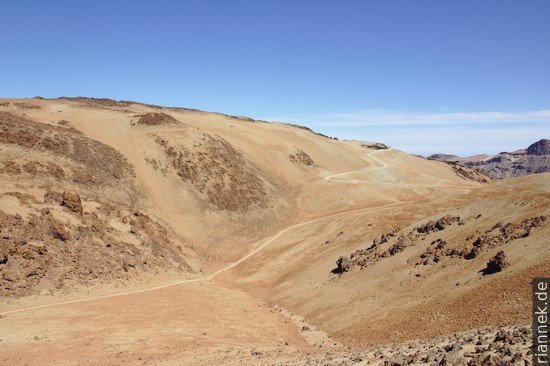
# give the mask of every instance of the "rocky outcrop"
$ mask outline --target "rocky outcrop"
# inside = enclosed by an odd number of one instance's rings
[[[487,264],[486,273],[490,274],[502,271],[503,269],[509,265],[505,254],[503,251],[499,251],[493,258],[491,258]]]
[[[68,192],[64,192],[62,195],[62,201],[61,205],[65,207],[70,211],[74,213],[79,214],[81,215],[83,212],[83,208],[81,200],[78,194],[76,194]]]
[[[543,215],[523,220],[521,222],[501,224],[500,222],[494,225],[491,229],[487,230],[472,243],[472,248],[468,253],[463,256],[467,259],[471,259],[476,258],[481,251],[501,246],[517,239],[528,237],[534,228],[538,228],[543,226],[547,219],[547,217]]]
[[[465,178],[470,177],[476,179],[480,177],[475,177],[470,173],[459,170],[462,168],[468,168],[476,170],[492,178],[502,179],[527,175],[550,172],[550,140],[543,139],[531,145],[526,149],[519,150],[512,152],[503,152],[493,156],[477,156],[462,158],[453,155],[435,154],[428,157],[428,159],[450,163],[457,173]]]
[[[550,140],[546,139],[542,139],[537,142],[531,145],[527,148],[527,154],[530,155],[550,155]]]
[[[547,220],[547,216],[541,215],[519,221],[506,223],[498,222],[477,236],[471,235],[465,238],[466,245],[448,242],[440,238],[433,240],[417,258],[411,257],[410,262],[417,266],[435,265],[453,259],[458,262],[478,258],[482,253],[505,245],[515,240],[528,237],[535,230],[544,226]],[[404,232],[398,228],[383,234],[378,238],[374,239],[371,245],[363,249],[359,249],[350,254],[348,272],[356,268],[361,270],[378,262],[394,256],[404,251],[409,247],[416,247],[424,244],[424,240],[431,235],[436,235],[440,232],[451,227],[467,226],[469,222],[478,220],[481,216],[462,218],[458,215],[446,215],[437,219],[432,220],[413,228],[409,232]],[[505,266],[505,257],[501,258],[503,254],[499,254],[494,263],[497,267],[490,267],[491,269]]]
[[[310,156],[302,150],[298,149],[296,153],[294,154],[289,155],[289,159],[294,163],[297,164],[301,164],[307,166],[313,166],[314,162]]]
[[[470,168],[461,166],[456,163],[452,162],[447,162],[457,175],[466,180],[471,181],[475,181],[481,183],[486,183],[492,180],[489,176],[477,170]]]
[[[270,202],[267,185],[261,177],[260,172],[238,151],[226,140],[218,136],[202,133],[197,139],[184,145],[171,143],[157,136],[155,142],[163,149],[170,164],[182,181],[191,185],[211,203],[219,209],[229,211],[246,211],[257,208],[264,209],[270,206]]]
[[[78,285],[129,279],[133,275],[165,269],[187,272],[191,270],[185,259],[181,247],[165,227],[142,212],[137,212],[103,203],[93,212],[84,212],[81,197],[76,193],[48,191],[44,196],[43,202],[10,192],[6,195],[18,198],[29,209],[33,208],[34,212],[25,217],[0,210],[0,296],[18,297],[59,289],[68,290],[73,285]]]
[[[435,221],[430,221],[427,223],[416,228],[416,232],[424,234],[428,234],[442,230],[446,227],[454,223],[458,223],[461,221],[460,216],[456,215],[447,215]]]
[[[336,262],[337,266],[336,272],[338,273],[342,273],[347,271],[349,268],[349,260],[347,256],[340,256]]]
[[[455,155],[443,154],[433,154],[428,157],[429,160],[435,160],[445,162],[456,162],[460,160],[461,158]]]
[[[28,154],[25,160],[16,161],[0,158],[0,173],[32,177],[49,177],[68,180],[76,183],[88,185],[118,185],[126,178],[132,178],[134,174],[133,168],[122,154],[110,146],[85,137],[81,134],[73,132],[63,127],[35,122],[10,113],[0,111],[0,144],[10,147],[27,149],[33,153]],[[35,160],[33,156],[43,156],[48,162],[40,162]],[[57,164],[60,158],[67,162],[62,168]]]
[[[154,126],[170,124],[176,124],[179,122],[173,117],[165,113],[158,112],[156,113],[148,113],[134,116],[137,118],[137,125],[145,125]]]
[[[381,143],[365,143],[360,145],[362,147],[373,150],[383,150],[388,149],[390,148],[386,145]]]

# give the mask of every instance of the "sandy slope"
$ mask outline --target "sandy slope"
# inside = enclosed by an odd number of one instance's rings
[[[474,261],[451,257],[429,266],[415,264],[431,242],[441,239],[463,249],[498,222],[517,224],[536,215],[550,215],[548,176],[543,175],[488,184],[465,180],[445,164],[422,159],[394,150],[369,150],[360,143],[331,140],[301,128],[182,109],[161,109],[178,122],[158,125],[139,125],[137,115],[158,112],[158,108],[138,104],[102,103],[86,100],[2,100],[0,110],[56,127],[62,119],[85,136],[117,149],[129,161],[135,174],[130,202],[126,188],[100,188],[47,178],[51,185],[79,191],[89,210],[103,200],[141,210],[167,228],[183,249],[192,272],[130,272],[125,282],[59,290],[47,295],[0,301],[1,363],[10,364],[199,364],[267,364],[323,354],[333,341],[303,340],[312,325],[295,325],[273,306],[274,302],[301,316],[345,345],[364,349],[367,345],[422,338],[485,326],[523,323],[528,320],[530,277],[550,274],[547,239],[549,223],[531,230],[530,235],[483,251]],[[412,239],[401,252],[341,275],[331,274],[336,258],[370,246],[373,238],[399,227],[396,237],[379,247],[380,253],[396,243],[398,236],[414,232],[417,227],[448,214],[459,215],[465,223]],[[44,192],[34,177],[2,172],[2,193],[15,189],[39,196]],[[504,248],[511,265],[503,272],[483,277],[479,272],[494,253]],[[13,215],[39,212],[40,204],[25,204],[14,197],[2,195],[0,209]],[[12,145],[1,146],[14,159],[29,156]],[[123,216],[107,218],[118,228],[124,228]],[[60,302],[66,304],[10,312]],[[194,168],[208,180],[194,179]]]

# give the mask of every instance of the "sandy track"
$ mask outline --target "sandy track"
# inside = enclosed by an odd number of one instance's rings
[[[271,237],[260,241],[261,244],[235,262],[231,263],[211,274],[207,276],[183,280],[167,284],[131,291],[72,300],[12,310],[4,312],[0,312],[0,315],[5,315],[51,307],[90,301],[124,296],[149,292],[175,286],[186,284],[209,281],[213,279],[222,273],[237,266],[256,254],[286,233],[298,228],[324,220],[330,219],[339,216],[356,212],[368,210],[386,208],[406,203],[407,202],[397,201],[392,203],[376,206],[363,207],[344,211],[317,218],[296,224],[283,229]],[[386,168],[386,164],[372,156],[373,155],[387,150],[377,150],[366,155],[375,162],[376,166],[348,172],[340,173],[324,177],[325,180],[330,181],[334,177]],[[442,186],[441,185],[429,185],[432,186]]]
[[[325,177],[323,178],[327,181],[332,181],[332,178],[338,177],[342,176],[356,173],[376,170],[385,168],[388,166],[387,165],[374,157],[372,155],[382,152],[387,151],[385,150],[375,150],[366,155],[377,165],[374,167],[361,169],[347,172],[339,173],[331,175]],[[368,160],[363,157],[363,159],[367,161]]]
[[[324,220],[343,215],[361,211],[384,208],[399,205],[406,202],[397,202],[379,206],[367,207],[344,211],[293,225],[282,230],[270,238],[258,247],[248,253],[237,261],[229,264],[217,271],[207,276],[191,279],[182,280],[176,282],[133,291],[124,292],[113,294],[98,296],[43,305],[23,308],[4,312],[0,312],[0,315],[5,315],[22,312],[70,304],[117,297],[130,295],[149,292],[170,287],[191,283],[210,281],[220,274],[230,269],[235,267],[262,250],[274,241],[286,233],[294,229]]]
[[[271,243],[286,233],[294,229],[323,220],[354,212],[374,208],[372,207],[349,210],[314,219],[293,225],[282,230],[248,253],[235,262],[229,264],[215,272],[207,276],[196,278],[183,280],[167,284],[147,288],[143,289],[112,294],[65,301],[55,303],[23,308],[4,312],[0,312],[0,315],[5,315],[57,306],[72,304],[96,300],[105,299],[142,293],[153,291],[166,288],[185,284],[208,281],[213,279],[220,274],[230,269],[235,267],[262,250]],[[373,168],[369,168],[332,175],[323,179],[330,181],[331,177],[383,168],[387,165],[372,157],[372,154],[380,152],[381,150],[368,153],[369,158],[375,161],[379,165]],[[390,207],[402,203],[397,202],[377,207],[376,208]]]

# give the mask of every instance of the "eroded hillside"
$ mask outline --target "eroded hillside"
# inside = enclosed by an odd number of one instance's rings
[[[138,186],[132,164],[118,151],[110,146],[85,136],[66,121],[60,120],[56,125],[39,123],[10,112],[0,112],[0,141],[2,152],[0,167],[2,182],[0,193],[1,244],[0,249],[0,291],[3,296],[19,296],[42,292],[49,293],[55,290],[74,288],[84,284],[106,283],[119,279],[128,279],[140,273],[169,268],[177,271],[192,272],[185,258],[189,253],[183,253],[184,241],[176,236],[162,221],[153,219],[140,210]]]
[[[448,336],[455,331],[469,331],[472,339],[517,339],[527,336],[523,326],[529,320],[530,284],[532,277],[550,275],[549,249],[550,189],[546,174],[497,182],[474,170],[412,156],[378,143],[336,140],[301,127],[181,108],[167,108],[131,102],[88,98],[0,100],[0,319],[3,350],[0,362],[87,363],[83,355],[94,355],[106,363],[141,364],[145,361],[191,364],[264,364],[284,359],[290,364],[314,361],[323,364],[353,363],[364,357],[385,361],[391,356],[403,356],[400,347],[364,350],[370,345],[447,335],[445,342],[462,342],[465,348],[473,346],[466,336]],[[493,350],[488,348],[473,357],[465,352],[449,355],[455,345],[434,341],[406,354],[406,361],[453,360],[459,357],[482,361]],[[527,347],[517,350],[518,357],[526,357]],[[357,347],[354,356],[344,347]],[[38,345],[29,350],[29,339]]]

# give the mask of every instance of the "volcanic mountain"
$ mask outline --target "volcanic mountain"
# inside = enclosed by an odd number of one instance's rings
[[[436,154],[429,156],[428,159],[446,162],[475,169],[493,178],[505,178],[516,177],[533,174],[550,172],[550,140],[546,139],[542,139],[530,145],[527,149],[522,149],[511,152],[502,152],[496,155],[479,155],[463,158],[454,155]]]
[[[531,279],[550,275],[549,251],[550,180],[547,173],[496,181],[470,168],[416,157],[377,143],[333,139],[299,126],[181,108],[168,108],[132,102],[90,98],[0,99],[0,348],[0,364],[256,364],[357,363],[361,359],[383,362],[404,355],[419,364],[431,357],[474,360],[466,339],[507,339],[497,334],[521,338],[530,319]],[[464,344],[461,350],[446,347],[453,337]],[[401,350],[413,340],[417,358]],[[487,348],[478,357],[502,357]],[[526,358],[526,347],[513,351]]]

